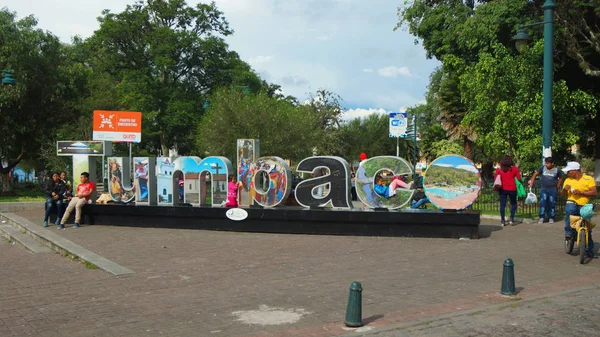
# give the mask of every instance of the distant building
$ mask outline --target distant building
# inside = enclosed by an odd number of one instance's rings
[[[156,168],[157,184],[158,203],[173,203],[173,174],[175,166],[174,164],[170,162],[169,158],[161,157],[156,158],[157,162]]]

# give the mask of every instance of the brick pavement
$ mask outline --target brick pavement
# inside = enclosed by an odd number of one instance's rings
[[[490,236],[477,240],[463,241],[447,239],[315,236],[216,232],[211,231],[91,226],[61,231],[49,229],[135,272],[132,276],[116,277],[99,270],[89,270],[56,254],[33,254],[0,240],[0,262],[4,269],[0,277],[0,336],[22,336],[29,332],[34,336],[232,336],[255,335],[286,336],[328,336],[348,333],[342,327],[349,285],[354,279],[363,283],[363,316],[370,326],[377,326],[505,301],[497,296],[500,286],[503,259],[510,256],[515,261],[516,285],[523,288],[519,296],[525,297],[560,290],[575,284],[579,286],[598,282],[598,259],[582,267],[575,256],[567,256],[562,250],[562,222],[552,225],[525,224],[502,229],[497,226],[483,225],[481,230]],[[308,313],[295,323],[276,325],[253,325],[239,322],[233,312],[258,309],[262,305],[286,309],[303,309]],[[43,217],[41,211],[17,213],[36,223]]]

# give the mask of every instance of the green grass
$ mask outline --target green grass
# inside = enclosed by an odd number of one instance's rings
[[[96,270],[99,268],[96,265],[88,261],[83,261],[84,266],[88,269],[92,270]]]
[[[46,198],[43,192],[38,189],[14,189],[15,196],[5,197],[0,197],[0,202],[43,202]]]

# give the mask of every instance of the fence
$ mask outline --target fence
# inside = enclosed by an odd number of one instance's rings
[[[483,187],[480,192],[479,196],[476,201],[472,204],[470,208],[475,210],[479,210],[483,213],[500,213],[499,193],[488,187]],[[532,192],[538,196],[538,202],[529,205],[525,204],[525,198],[519,198],[517,203],[518,205],[517,214],[531,218],[538,218],[539,208],[540,188],[533,188]],[[559,194],[556,205],[556,218],[564,218],[564,210],[567,197]],[[600,196],[593,197],[590,202],[595,203],[600,202]],[[510,207],[510,203],[508,200],[507,205],[506,214],[509,214]]]

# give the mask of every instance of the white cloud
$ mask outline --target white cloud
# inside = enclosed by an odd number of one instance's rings
[[[357,108],[355,109],[349,109],[345,111],[342,115],[342,119],[347,120],[351,120],[357,118],[363,118],[373,114],[384,114],[388,113],[385,109],[381,108],[377,109],[371,108],[369,109]]]
[[[302,101],[319,88],[325,88],[342,96],[344,106],[355,109],[374,110],[383,109],[397,111],[400,106],[412,106],[423,99],[428,83],[427,74],[440,65],[437,60],[427,60],[422,46],[412,44],[414,38],[404,30],[392,31],[397,22],[397,4],[388,0],[359,1],[355,0],[215,0],[217,6],[224,14],[235,33],[224,38],[231,50],[236,52],[270,83],[280,84],[285,92]],[[53,32],[64,42],[69,42],[75,34],[87,39],[99,26],[96,19],[106,7],[113,13],[120,13],[133,0],[63,0],[57,1],[23,0],[3,0],[1,7],[7,7],[22,17],[32,14],[39,19],[39,28]],[[186,0],[189,5],[194,6],[203,0]],[[419,77],[411,72],[418,70]]]
[[[478,171],[473,165],[469,165],[465,164],[463,165],[458,165],[456,168],[465,170],[473,172],[478,173]]]
[[[271,56],[255,56],[257,57],[252,57],[249,59],[249,63],[252,64],[254,64],[267,63],[271,61],[273,57]]]
[[[387,77],[396,77],[400,76],[409,77],[416,77],[416,76],[412,74],[408,68],[404,66],[402,67],[388,66],[390,67],[386,67],[378,69],[377,71],[380,76]]]
[[[448,167],[453,167],[453,165],[449,164],[435,164],[435,166]]]

